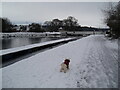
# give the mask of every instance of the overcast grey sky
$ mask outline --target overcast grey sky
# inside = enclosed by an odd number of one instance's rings
[[[105,25],[103,23],[103,12],[102,14],[101,9],[105,9],[108,4],[108,2],[76,2],[15,2],[3,2],[2,5],[2,17],[6,17],[10,19],[12,22],[17,23],[37,22],[39,22],[38,23],[51,20],[57,18],[61,20],[67,18],[68,16],[72,16],[78,19],[79,24],[83,26],[88,26],[101,27],[105,27]]]

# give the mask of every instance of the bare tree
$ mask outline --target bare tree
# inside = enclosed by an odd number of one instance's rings
[[[117,5],[113,5],[113,3],[111,3],[109,4],[109,8],[106,10],[104,10],[105,17],[104,21],[106,25],[110,27],[111,32],[112,36],[116,38],[120,37],[120,2],[118,2]]]
[[[0,31],[5,32],[12,32],[13,31],[12,27],[13,29],[13,26],[9,19],[5,18],[0,18],[0,21],[2,26],[2,30]]]
[[[44,30],[42,29],[40,24],[38,23],[31,23],[33,24],[29,24],[29,32],[44,32]]]

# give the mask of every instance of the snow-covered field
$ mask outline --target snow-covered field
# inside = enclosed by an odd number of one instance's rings
[[[118,86],[118,47],[117,40],[113,41],[111,41],[107,39],[102,35],[92,35],[87,37],[86,37],[63,45],[43,52],[35,55],[23,60],[11,65],[6,67],[2,69],[2,80],[3,78],[2,84],[3,88],[117,88]],[[67,71],[67,73],[59,72],[60,68],[60,65],[66,57],[71,59],[70,66],[70,70]]]

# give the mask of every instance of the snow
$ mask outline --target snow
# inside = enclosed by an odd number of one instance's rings
[[[92,36],[85,37],[83,38],[60,46],[37,54],[28,58],[17,62],[13,64],[3,68],[2,69],[3,88],[117,88],[118,84],[118,52],[117,54],[118,47],[117,40],[113,41],[111,41],[107,39],[102,35],[90,35]],[[66,57],[67,58],[71,59],[70,66],[70,70],[67,71],[67,73],[60,72],[60,65],[63,61]]]
[[[44,32],[40,33],[30,32],[15,32],[13,33],[0,33],[0,35],[7,35],[5,34],[9,35],[16,34],[14,35],[21,34],[19,35],[30,34],[39,34],[37,35],[42,34],[60,34],[60,32]]]
[[[33,38],[38,37],[61,37],[61,33],[59,32],[42,32],[38,33],[32,32],[16,32],[12,33],[0,33],[0,37],[1,39],[13,37],[35,37]]]
[[[43,46],[49,44],[51,44],[64,41],[71,40],[75,38],[66,38],[64,39],[54,40],[52,41],[44,42],[36,44],[28,45],[14,48],[2,50],[0,50],[0,55],[3,55],[16,52],[29,49],[31,48]]]
[[[47,34],[48,35],[57,35],[55,34],[60,35],[62,33],[58,32],[44,32],[40,33],[30,32],[15,32],[13,33],[0,33],[0,37],[5,36],[29,36],[33,35],[34,37],[37,36],[41,36],[42,34],[42,36]]]
[[[2,69],[0,69],[0,90],[2,89]]]

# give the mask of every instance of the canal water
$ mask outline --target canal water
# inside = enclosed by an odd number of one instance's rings
[[[8,49],[22,46],[29,45],[33,44],[40,43],[48,41],[57,40],[62,38],[60,37],[39,37],[35,38],[31,37],[32,38],[24,37],[10,37],[12,38],[8,38],[0,39],[0,42],[3,44],[0,44],[0,48],[1,46],[0,50],[3,49]]]

